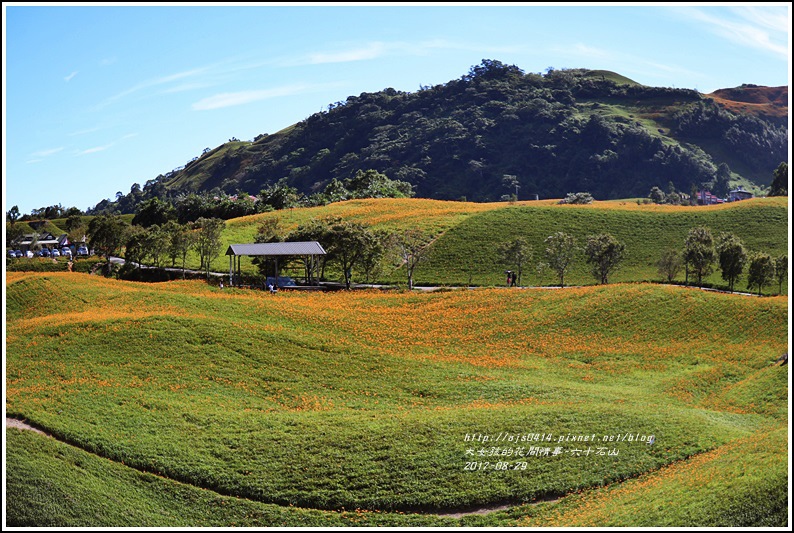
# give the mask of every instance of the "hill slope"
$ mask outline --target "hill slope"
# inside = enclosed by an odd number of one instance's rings
[[[337,216],[388,231],[417,228],[436,239],[431,247],[430,260],[418,266],[415,280],[421,285],[500,285],[504,283],[503,272],[508,266],[498,264],[497,248],[502,243],[524,236],[535,251],[532,266],[521,279],[525,285],[547,285],[557,283],[548,272],[542,279],[535,272],[534,265],[541,261],[545,238],[559,230],[574,234],[581,247],[588,235],[603,232],[610,233],[627,245],[627,259],[614,275],[614,281],[659,280],[656,264],[664,248],[681,249],[688,231],[699,224],[709,227],[715,236],[724,231],[732,232],[741,238],[748,250],[768,252],[774,256],[785,254],[788,248],[788,198],[776,198],[761,198],[721,205],[692,207],[637,204],[631,201],[613,202],[595,202],[589,205],[560,205],[555,201],[483,203],[443,201],[420,199],[369,199],[334,203],[321,207],[277,211],[227,221],[222,238],[224,252],[228,245],[252,242],[262,221],[276,217],[285,233],[315,217]],[[585,267],[583,254],[576,257],[576,266],[567,279],[569,284],[592,284],[596,282]],[[386,268],[378,280],[385,282],[404,282],[402,271]],[[228,272],[228,257],[222,256],[212,264],[216,272]],[[256,270],[247,257],[242,262],[243,271],[253,274]],[[713,284],[722,285],[720,274],[716,272],[706,280]],[[363,282],[363,275],[354,268],[353,282]],[[744,290],[743,278],[736,288]],[[193,258],[192,265],[197,268],[198,258]],[[684,282],[683,271],[676,279]]]
[[[202,524],[201,520],[248,525],[348,523],[353,512],[360,524],[470,524],[403,512],[433,512],[506,502],[520,504],[551,496],[565,496],[558,506],[526,506],[478,520],[493,525],[584,522],[629,526],[652,524],[666,506],[663,523],[677,526],[782,525],[786,517],[786,369],[770,365],[787,347],[787,298],[751,298],[640,284],[549,291],[492,289],[423,294],[360,292],[278,294],[221,291],[199,282],[136,284],[70,273],[48,275],[8,273],[6,288],[8,301],[6,381],[8,413],[31,421],[79,450],[9,432],[9,523],[31,525],[85,525]],[[512,449],[511,455],[484,456],[492,446]],[[549,455],[529,454],[530,447],[550,448]],[[530,439],[494,442],[499,434]],[[174,517],[175,500],[186,508]]]
[[[255,193],[282,180],[307,195],[321,192],[332,179],[345,180],[360,170],[375,169],[393,179],[411,182],[418,197],[451,200],[495,201],[517,191],[502,184],[504,174],[517,177],[519,199],[563,197],[569,192],[590,191],[598,200],[645,196],[653,185],[667,189],[668,182],[684,193],[703,184],[724,187],[730,182],[743,184],[757,192],[770,183],[773,170],[788,157],[786,122],[780,120],[789,112],[775,100],[775,113],[746,113],[742,107],[717,105],[752,90],[740,88],[706,98],[695,90],[647,87],[613,72],[580,69],[552,70],[540,76],[494,60],[485,60],[459,79],[410,93],[390,89],[351,96],[278,133],[258,135],[253,142],[233,141],[195,158],[184,167],[159,176],[122,203],[128,209],[150,196],[174,196],[185,193],[212,190]]]
[[[788,115],[788,87],[769,87],[746,85],[737,88],[727,89],[721,89],[707,95],[712,98],[720,105],[737,114],[745,113],[769,119],[784,125]]]

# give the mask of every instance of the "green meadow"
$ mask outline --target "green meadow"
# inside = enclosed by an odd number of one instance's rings
[[[788,368],[773,364],[788,347],[788,298],[729,295],[676,286],[624,283],[559,290],[487,288],[420,293],[368,290],[325,293],[270,293],[214,287],[195,280],[144,285],[75,273],[6,273],[6,409],[9,416],[25,420],[53,437],[7,428],[7,524],[18,526],[558,526],[591,525],[747,526],[788,524]],[[486,514],[449,514],[497,507],[509,508]],[[466,217],[460,227],[483,213]]]
[[[609,233],[626,244],[626,257],[611,279],[617,282],[662,281],[656,266],[663,250],[670,248],[680,251],[689,230],[700,225],[709,226],[715,238],[722,232],[732,232],[742,240],[748,250],[768,253],[775,257],[788,253],[788,213],[787,198],[759,198],[748,201],[705,207],[639,205],[632,200],[603,202],[586,205],[559,205],[552,201],[483,204],[415,199],[376,199],[341,202],[322,207],[279,211],[226,221],[221,255],[212,264],[216,272],[229,272],[229,259],[224,254],[229,244],[254,242],[258,225],[266,218],[277,218],[285,233],[314,218],[337,216],[388,231],[418,228],[434,239],[428,261],[419,264],[415,273],[415,284],[435,286],[499,286],[504,284],[504,271],[509,268],[499,262],[498,246],[519,237],[525,238],[533,249],[533,259],[522,275],[522,285],[549,286],[559,284],[553,272],[538,274],[535,267],[542,260],[546,237],[560,230],[574,236],[582,249],[589,234]],[[566,277],[565,285],[593,285],[597,280],[589,273],[583,253],[579,251],[572,270]],[[377,281],[383,283],[406,283],[404,271],[386,265]],[[716,269],[704,282],[718,288],[727,286]],[[241,260],[243,273],[256,274],[256,268],[247,257]],[[363,282],[364,275],[353,268],[353,282]],[[736,290],[746,290],[746,276],[736,283]],[[764,288],[765,294],[777,294],[777,285]],[[675,281],[684,284],[686,277],[682,269]],[[198,268],[198,257],[191,257],[189,265]],[[328,274],[329,280],[336,280],[336,273],[331,269]]]

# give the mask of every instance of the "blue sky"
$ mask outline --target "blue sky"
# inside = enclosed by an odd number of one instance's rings
[[[704,93],[748,83],[775,87],[791,83],[790,3],[653,5],[417,4],[282,5],[272,4],[172,5],[160,4],[56,5],[7,2],[3,4],[3,194],[5,211],[16,204],[23,213],[48,205],[76,206],[83,210],[167,172],[231,138],[250,140],[259,134],[275,132],[352,95],[388,88],[409,91],[459,78],[485,58],[519,66],[524,72],[544,72],[547,67],[612,70],[646,85],[697,89]]]

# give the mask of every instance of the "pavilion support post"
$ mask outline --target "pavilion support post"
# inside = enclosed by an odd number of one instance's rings
[[[233,267],[234,255],[230,255],[229,274],[229,283],[230,287],[233,286]]]

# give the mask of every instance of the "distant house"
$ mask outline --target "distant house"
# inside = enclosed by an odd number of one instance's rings
[[[45,247],[50,249],[55,248],[59,249],[71,245],[66,234],[62,234],[56,237],[54,234],[48,232],[37,235],[39,236],[35,242],[41,247]],[[34,241],[35,235],[33,234],[26,234],[18,244],[19,249],[25,252],[29,250]]]
[[[739,186],[734,190],[729,191],[728,196],[728,201],[732,202],[737,201],[745,200],[753,197],[753,193],[748,191],[744,190],[742,186]]]
[[[725,202],[725,200],[717,197],[707,190],[701,190],[698,194],[698,203],[701,205],[707,205],[720,204]]]

